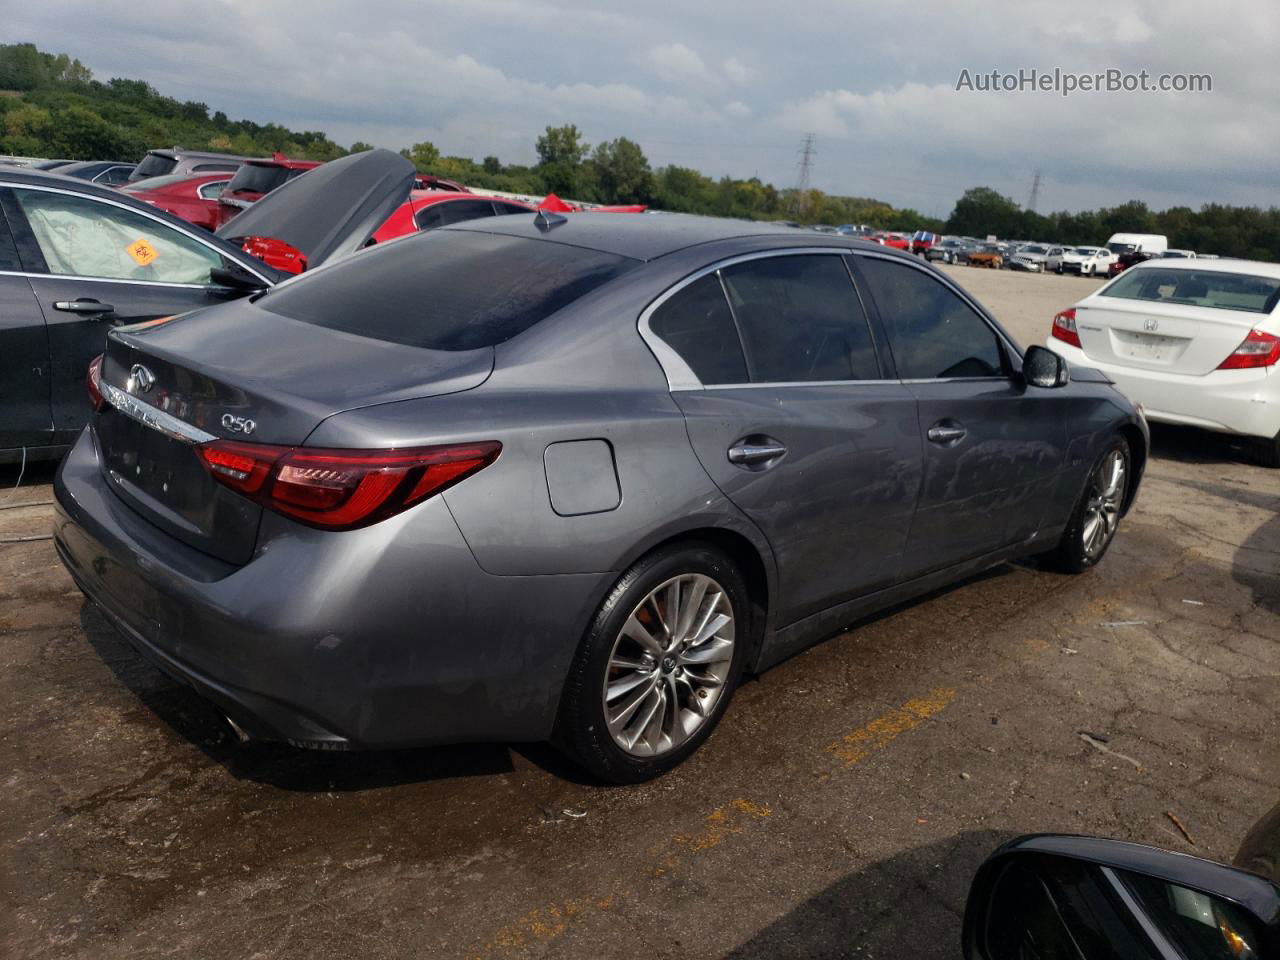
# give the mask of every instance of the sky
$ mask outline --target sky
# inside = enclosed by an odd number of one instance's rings
[[[979,4],[949,0],[800,0],[789,5],[723,0],[576,3],[553,0],[348,0],[169,0],[144,6],[64,0],[22,4],[9,0],[3,38],[78,57],[100,78],[142,78],[167,95],[201,101],[230,116],[326,132],[343,145],[360,140],[395,149],[428,139],[447,154],[532,163],[536,137],[547,125],[576,124],[590,144],[624,135],[640,143],[654,167],[674,162],[714,176],[757,177],[781,187],[798,183],[801,137],[815,134],[811,185],[832,193],[872,197],[944,218],[966,187],[989,185],[1026,206],[1039,171],[1038,211],[1093,209],[1137,198],[1156,208],[1211,203],[1280,206],[1280,5],[1270,0],[1161,0],[1157,2],[1034,0]],[[1109,70],[1210,75],[1212,92],[986,92],[956,89],[959,78],[1020,69],[1088,74]]]

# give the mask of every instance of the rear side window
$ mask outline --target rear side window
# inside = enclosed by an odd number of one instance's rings
[[[175,158],[154,153],[148,153],[136,167],[134,174],[136,178],[162,176],[171,173],[178,164]]]
[[[487,200],[459,200],[434,203],[418,212],[414,218],[419,230],[426,230],[461,222],[494,216],[494,206]]]
[[[708,385],[747,383],[748,374],[742,349],[730,310],[717,274],[712,272],[670,296],[650,317],[649,325],[652,332],[659,336],[684,360],[702,383]]]
[[[1272,313],[1280,299],[1280,279],[1213,271],[1154,268],[1126,271],[1113,283],[1099,292],[1100,296],[1207,307],[1261,314]]]
[[[264,194],[268,193],[285,183],[290,177],[291,169],[282,167],[249,163],[240,166],[227,189],[232,191],[243,190]]]
[[[356,335],[405,345],[442,350],[466,350],[501,344],[593,290],[633,268],[639,261],[553,242],[487,234],[450,231],[423,235],[372,249],[286,283],[257,301],[261,307],[283,316]]]
[[[741,335],[753,382],[805,382],[879,379],[880,371],[867,320],[841,255],[792,255],[753,260],[730,266],[720,271]]]
[[[1004,355],[995,332],[985,320],[944,284],[920,269],[875,257],[860,257],[857,263],[888,331],[899,378],[922,380],[1004,376]]]
[[[200,163],[195,165],[191,168],[193,172],[197,173],[206,172],[230,172],[237,171],[240,165],[234,163],[230,164],[226,163]]]

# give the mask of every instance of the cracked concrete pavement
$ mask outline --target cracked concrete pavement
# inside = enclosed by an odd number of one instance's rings
[[[139,660],[77,594],[47,540],[0,545],[0,955],[25,958],[402,957],[959,957],[959,922],[971,874],[998,842],[1025,831],[1066,831],[1124,838],[1227,861],[1250,825],[1280,797],[1280,473],[1250,465],[1224,437],[1160,428],[1140,501],[1100,569],[1076,578],[1010,565],[859,624],[743,686],[707,749],[663,780],[633,788],[588,784],[546,747],[481,746],[367,755],[328,755],[233,742],[210,707]],[[1049,316],[1091,286],[1081,280],[958,269],[954,272],[1027,343],[1042,340]],[[32,469],[18,491],[15,471],[0,472],[0,507],[48,500],[50,468]],[[49,506],[0,509],[0,538],[48,532]]]

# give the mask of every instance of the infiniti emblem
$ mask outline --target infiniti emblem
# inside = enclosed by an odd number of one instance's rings
[[[131,367],[128,383],[125,385],[130,393],[148,393],[155,384],[154,374],[146,367],[140,364],[136,364]]]
[[[1144,320],[1144,330],[1149,331],[1156,331],[1159,326],[1158,320],[1154,318],[1148,318]]]

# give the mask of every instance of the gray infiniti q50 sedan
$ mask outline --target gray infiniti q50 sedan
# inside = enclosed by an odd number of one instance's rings
[[[114,329],[89,381],[96,413],[57,474],[56,548],[79,586],[142,653],[216,704],[245,735],[328,749],[551,738],[601,779],[631,783],[659,774],[691,754],[712,732],[743,674],[764,669],[869,612],[1018,556],[1041,555],[1062,570],[1081,572],[1101,559],[1134,497],[1148,452],[1143,416],[1097,372],[1074,368],[1039,346],[1022,352],[987,312],[952,281],[915,258],[854,240],[734,221],[675,216],[537,214],[486,219],[396,241],[304,275],[257,296],[158,322]]]

